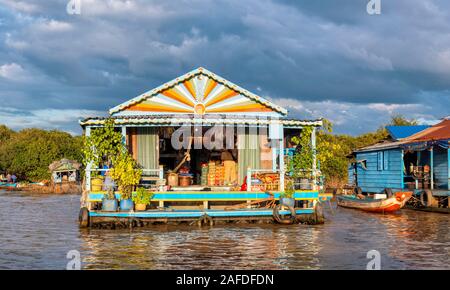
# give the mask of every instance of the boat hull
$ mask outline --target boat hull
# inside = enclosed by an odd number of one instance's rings
[[[363,199],[359,199],[353,196],[344,196],[346,195],[337,196],[337,204],[342,207],[357,209],[369,212],[379,212],[377,213],[393,212],[398,210],[402,208],[405,204],[412,196],[412,192],[396,192],[392,197],[385,199],[378,200],[369,198]]]

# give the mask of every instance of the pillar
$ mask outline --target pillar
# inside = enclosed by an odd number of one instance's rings
[[[89,162],[86,167],[85,178],[86,176],[86,190],[89,191],[91,190],[91,171],[90,171],[92,168],[92,162]],[[88,137],[90,136],[91,132],[91,127],[87,126],[85,130],[85,136]]]
[[[122,126],[121,128],[122,136],[122,142],[125,146],[126,145],[127,135],[127,130],[126,126]]]
[[[311,144],[313,156],[312,168],[313,178],[313,182],[314,182],[313,186],[313,190],[316,190],[317,184],[317,163],[316,136],[316,127],[314,127],[311,134]]]
[[[432,146],[430,149],[430,181],[430,189],[433,190],[434,188],[434,151]]]
[[[280,124],[280,140],[279,157],[280,177],[280,185],[279,183],[280,189],[278,189],[282,192],[284,192],[285,188],[284,180],[285,178],[285,173],[284,154],[284,128],[283,124]]]

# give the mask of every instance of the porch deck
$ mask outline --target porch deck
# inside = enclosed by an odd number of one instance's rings
[[[213,218],[226,217],[262,217],[260,216],[272,217],[273,213],[272,209],[248,209],[226,210],[216,210],[210,209],[212,210],[150,210],[139,212],[116,212],[94,211],[89,212],[91,217],[105,217],[128,218],[151,218],[155,219],[162,218],[179,218],[196,219],[206,215]],[[310,214],[314,213],[314,208],[295,208],[296,214]],[[279,210],[281,215],[289,214],[289,210]]]
[[[265,192],[230,191],[185,191],[183,192],[167,191],[165,192],[155,192],[152,201],[176,202],[181,201],[245,201],[263,199],[270,197],[270,195]],[[294,199],[299,200],[319,200],[319,192],[316,190],[303,190],[294,192]],[[88,198],[88,202],[101,202],[102,199],[105,192],[90,192]],[[275,199],[279,199],[281,192],[276,191],[275,191],[269,193],[273,194]],[[118,200],[120,197],[120,192],[115,194]]]

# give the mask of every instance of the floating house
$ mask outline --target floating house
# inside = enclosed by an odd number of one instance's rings
[[[450,129],[450,119],[446,118],[441,122],[433,126],[395,126],[387,127],[391,139],[381,143],[355,150],[352,156],[355,160],[349,168],[349,182],[353,184],[363,192],[370,193],[380,193],[386,189],[397,190],[413,190],[416,195],[423,196],[431,202],[431,199],[435,200],[435,206],[439,205],[439,201],[447,200],[450,193],[450,156],[449,151]],[[444,201],[441,205],[445,206]]]
[[[286,147],[290,146],[289,138],[300,135],[305,126],[312,127],[311,144],[315,150],[316,129],[322,125],[322,120],[300,120],[287,117],[287,110],[203,68],[199,68],[110,109],[108,118],[112,118],[121,132],[130,152],[143,169],[142,185],[150,186],[154,192],[153,202],[158,202],[160,211],[116,213],[108,213],[98,210],[97,204],[101,203],[104,192],[91,190],[91,173],[102,169],[87,167],[86,172],[86,190],[82,206],[88,209],[90,218],[120,217],[154,219],[163,218],[194,219],[207,215],[214,218],[272,217],[272,210],[250,210],[251,204],[272,197],[277,201],[285,189],[285,178],[286,172],[285,157]],[[313,177],[309,189],[295,191],[296,209],[299,214],[314,214],[319,195],[316,179],[317,175],[315,153],[313,166],[309,169]],[[231,183],[223,182],[218,175],[223,169],[220,163],[225,147],[233,155],[236,163],[235,174]],[[79,122],[88,137],[93,129],[104,126],[106,118],[100,117],[92,117]],[[249,203],[248,207],[241,211],[224,211],[225,207],[237,203]],[[204,141],[207,136],[216,141],[217,136],[224,136],[225,140],[208,147]],[[264,184],[264,180],[255,178],[262,175],[270,175],[270,184]],[[179,171],[180,159],[183,173],[176,177],[170,174]],[[172,140],[180,140],[184,147],[180,148]],[[187,140],[182,134],[193,134],[193,138]],[[190,210],[182,211],[183,207]]]
[[[79,182],[79,176],[81,165],[79,162],[72,160],[64,159],[60,159],[62,160],[55,161],[49,165],[49,170],[52,176],[52,184],[60,184],[64,182]]]

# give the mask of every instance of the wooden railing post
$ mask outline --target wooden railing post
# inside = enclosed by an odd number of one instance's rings
[[[251,179],[251,169],[249,166],[247,169],[247,192],[250,192],[251,190],[251,185],[252,187],[251,182],[252,184]]]

